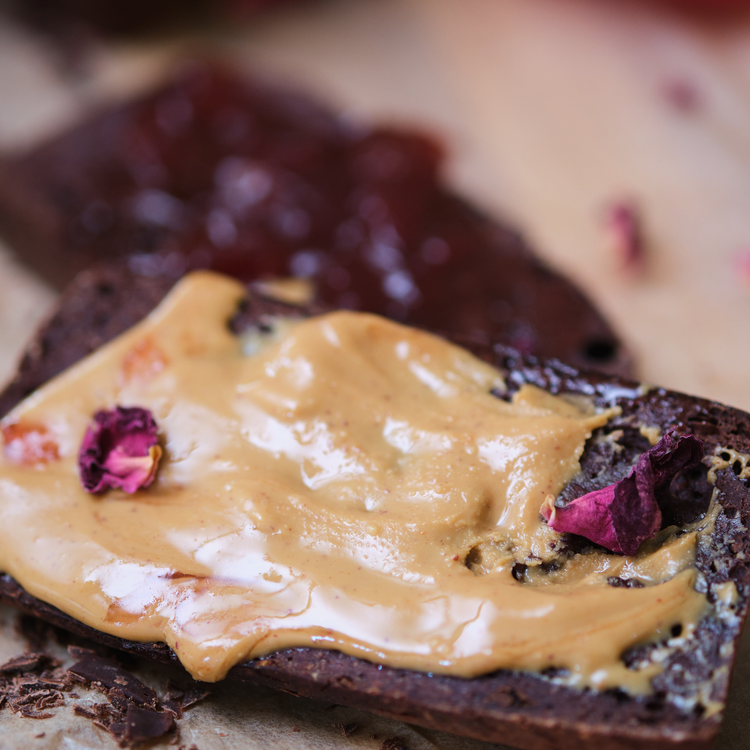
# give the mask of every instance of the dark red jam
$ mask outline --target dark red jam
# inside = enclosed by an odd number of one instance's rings
[[[535,258],[517,233],[481,214],[443,186],[439,173],[443,150],[430,138],[418,133],[380,128],[369,131],[345,121],[300,95],[258,84],[216,64],[195,63],[184,66],[169,84],[153,94],[99,116],[18,161],[14,166],[57,218],[59,247],[45,252],[35,265],[58,285],[93,260],[128,254],[135,270],[148,274],[208,267],[248,280],[293,275],[314,280],[322,304],[367,310],[430,329],[509,344],[522,351],[623,372],[628,365],[615,336],[584,296],[571,284]]]

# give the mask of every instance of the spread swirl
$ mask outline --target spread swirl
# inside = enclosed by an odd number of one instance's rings
[[[579,567],[528,585],[513,577],[514,564],[540,566],[555,558],[559,538],[538,513],[546,496],[558,494],[580,468],[579,459],[592,430],[606,423],[613,412],[594,413],[528,385],[506,402],[492,394],[505,388],[499,371],[440,338],[368,314],[339,312],[281,325],[275,333],[244,340],[230,332],[228,322],[246,291],[238,282],[207,272],[186,277],[147,319],[46,385],[4,418],[3,433],[12,435],[0,463],[0,566],[34,595],[96,629],[132,640],[167,642],[194,678],[211,681],[222,678],[234,663],[295,645],[329,648],[393,666],[472,677],[498,669],[565,669],[572,684],[646,691],[654,668],[628,671],[619,657],[629,646],[666,637],[677,622],[687,634],[707,610],[706,597],[695,590],[695,530],[665,542],[645,558],[622,558],[604,551],[587,554]],[[94,412],[119,406],[149,409],[159,426],[163,457],[154,483],[130,495],[117,488],[92,496],[81,487],[76,466],[79,447]],[[614,589],[606,581],[626,566],[652,585]],[[25,434],[44,435],[44,462],[17,443]]]

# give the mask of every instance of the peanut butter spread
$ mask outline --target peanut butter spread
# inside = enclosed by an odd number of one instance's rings
[[[94,628],[128,639],[167,642],[194,677],[213,682],[237,662],[291,646],[327,647],[388,665],[471,677],[500,668],[564,670],[570,684],[645,690],[655,667],[628,671],[619,657],[632,644],[666,639],[677,622],[687,636],[706,611],[706,597],[696,592],[692,563],[698,529],[660,541],[651,552],[628,559],[604,552],[575,556],[552,576],[542,564],[556,558],[559,537],[541,519],[539,510],[547,494],[557,494],[577,471],[586,438],[609,418],[526,385],[508,402],[490,394],[505,389],[498,371],[437,337],[367,314],[340,312],[278,326],[275,334],[237,337],[227,325],[245,291],[239,283],[211,273],[188,276],[147,319],[46,385],[8,415],[3,423],[6,445],[0,465],[0,565],[31,593]],[[118,489],[94,496],[82,490],[77,467],[77,451],[94,412],[118,405],[149,408],[158,423],[164,454],[155,483],[129,496]],[[606,582],[610,576],[637,576],[647,586],[615,589]],[[522,583],[512,573],[518,562],[536,572]]]

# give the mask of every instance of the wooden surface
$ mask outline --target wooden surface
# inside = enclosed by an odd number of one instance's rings
[[[452,155],[446,171],[452,181],[481,204],[523,227],[546,259],[576,280],[603,310],[633,350],[642,379],[750,409],[750,347],[747,340],[750,317],[750,279],[737,272],[734,258],[750,246],[750,24],[737,21],[710,27],[643,4],[601,0],[336,0],[298,8],[257,24],[99,47],[92,52],[86,71],[73,76],[60,66],[58,53],[27,31],[0,16],[0,147],[23,147],[71,122],[95,105],[146,87],[182,50],[208,44],[229,53],[241,64],[314,91],[353,117],[418,124],[442,135]],[[0,251],[0,379],[11,371],[19,349],[54,298],[52,292]],[[603,233],[603,214],[608,204],[623,197],[634,200],[641,210],[647,243],[646,269],[640,276],[622,275]],[[730,712],[732,730],[723,736],[721,750],[746,748],[748,678],[744,673]],[[690,89],[690,106],[679,106],[669,92]]]

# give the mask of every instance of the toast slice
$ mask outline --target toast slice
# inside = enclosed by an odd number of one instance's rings
[[[659,661],[664,668],[652,681],[652,693],[636,697],[616,688],[600,692],[567,687],[553,670],[542,674],[503,670],[470,679],[379,666],[338,652],[305,648],[289,649],[233,667],[228,677],[359,708],[412,723],[531,750],[710,748],[718,731],[738,641],[750,597],[750,568],[746,530],[750,517],[750,491],[747,487],[750,456],[750,415],[720,404],[594,372],[581,371],[558,362],[533,359],[501,345],[472,344],[471,349],[503,370],[510,393],[529,383],[553,393],[592,400],[598,407],[620,406],[621,412],[589,439],[581,463],[582,471],[563,491],[565,501],[620,480],[650,444],[649,435],[672,429],[704,440],[704,463],[679,475],[672,483],[663,523],[684,527],[706,515],[712,496],[720,507],[711,534],[701,542],[694,561],[701,587],[712,607],[690,638],[674,632],[669,642],[640,646],[621,655],[627,666]],[[0,402],[3,413],[51,377],[140,320],[161,300],[176,280],[171,276],[142,276],[119,264],[84,272],[65,293],[57,313],[40,332]],[[130,642],[93,630],[32,596],[7,575],[0,578],[1,600],[96,642],[161,662],[175,662],[175,654],[164,644]],[[312,311],[252,294],[232,322],[236,332],[269,325],[277,317],[306,315]],[[591,543],[571,534],[566,541],[571,555],[583,553]],[[734,596],[726,596],[731,583],[736,589]],[[611,580],[610,585],[627,585],[627,581]]]
[[[430,137],[404,130],[358,128],[302,95],[264,85],[215,62],[185,63],[164,86],[136,100],[108,109],[28,153],[0,159],[0,229],[22,259],[57,288],[92,263],[130,255],[132,267],[147,273],[208,267],[246,280],[296,276],[307,280],[316,300],[331,306],[370,311],[420,327],[500,341],[523,351],[627,375],[630,356],[609,326],[577,287],[541,262],[515,230],[480,213],[445,187],[440,175],[443,151]]]

